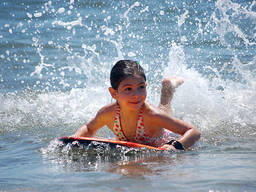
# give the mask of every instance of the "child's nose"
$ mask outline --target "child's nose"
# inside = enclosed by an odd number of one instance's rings
[[[138,96],[142,94],[140,90],[135,90],[134,92],[134,96]]]

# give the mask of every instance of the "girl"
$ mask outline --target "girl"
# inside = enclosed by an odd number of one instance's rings
[[[136,61],[126,60],[119,60],[114,66],[111,71],[110,77],[111,85],[109,92],[116,102],[102,107],[91,121],[77,130],[74,136],[77,137],[93,137],[99,129],[106,125],[116,136],[118,140],[129,141],[150,145],[158,147],[161,146],[165,148],[174,150],[179,149],[183,150],[193,145],[200,137],[200,132],[191,125],[181,120],[171,116],[171,108],[170,103],[176,88],[183,83],[183,79],[175,77],[170,77],[163,80],[162,83],[161,98],[159,107],[157,108],[149,104],[145,101],[147,96],[146,87],[146,79],[143,68]],[[173,140],[171,136],[171,132],[182,135],[178,140]]]

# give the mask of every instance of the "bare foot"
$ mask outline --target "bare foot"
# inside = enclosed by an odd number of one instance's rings
[[[163,111],[167,113],[171,114],[171,101],[172,99],[176,88],[180,86],[184,81],[182,78],[174,76],[170,76],[172,77],[165,78],[163,79],[162,84],[161,96],[160,101],[159,108]]]
[[[176,88],[180,86],[180,85],[184,83],[184,80],[182,78],[174,76],[170,76],[172,77],[165,78],[163,79],[162,84],[162,94],[164,94],[166,96],[173,94]]]

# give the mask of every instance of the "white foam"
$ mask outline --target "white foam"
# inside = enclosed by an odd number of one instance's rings
[[[254,114],[256,111],[255,105],[256,91],[255,83],[244,84],[230,80],[225,80],[218,78],[211,80],[203,76],[193,69],[187,69],[186,57],[183,46],[179,45],[173,44],[169,54],[169,62],[164,71],[164,76],[170,76],[174,75],[183,77],[185,81],[176,91],[172,106],[174,111],[174,115],[179,117],[198,126],[200,130],[207,131],[213,131],[217,126],[229,124],[233,126],[237,124],[241,126],[255,126]],[[224,131],[231,131],[234,127],[226,127]],[[252,82],[255,82],[255,77],[250,76]],[[238,59],[233,62],[239,62],[239,66],[242,64]],[[247,75],[250,71],[242,71]]]

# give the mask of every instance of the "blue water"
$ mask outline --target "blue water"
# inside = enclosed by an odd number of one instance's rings
[[[256,56],[256,0],[178,1],[105,1],[101,0],[37,1],[1,0],[0,5],[0,159],[0,191],[162,191],[200,191],[217,192],[256,191]],[[148,84],[148,101],[156,105],[159,101],[159,92],[162,78],[171,75],[183,76],[185,82],[176,92],[172,103],[173,115],[189,122],[197,127],[202,133],[202,139],[188,151],[180,153],[147,151],[122,148],[115,150],[98,148],[94,149],[60,147],[54,138],[73,134],[75,130],[92,118],[100,107],[112,101],[108,91],[110,69],[116,61],[123,58],[138,60],[146,72]],[[110,138],[114,135],[104,127],[96,136]]]

